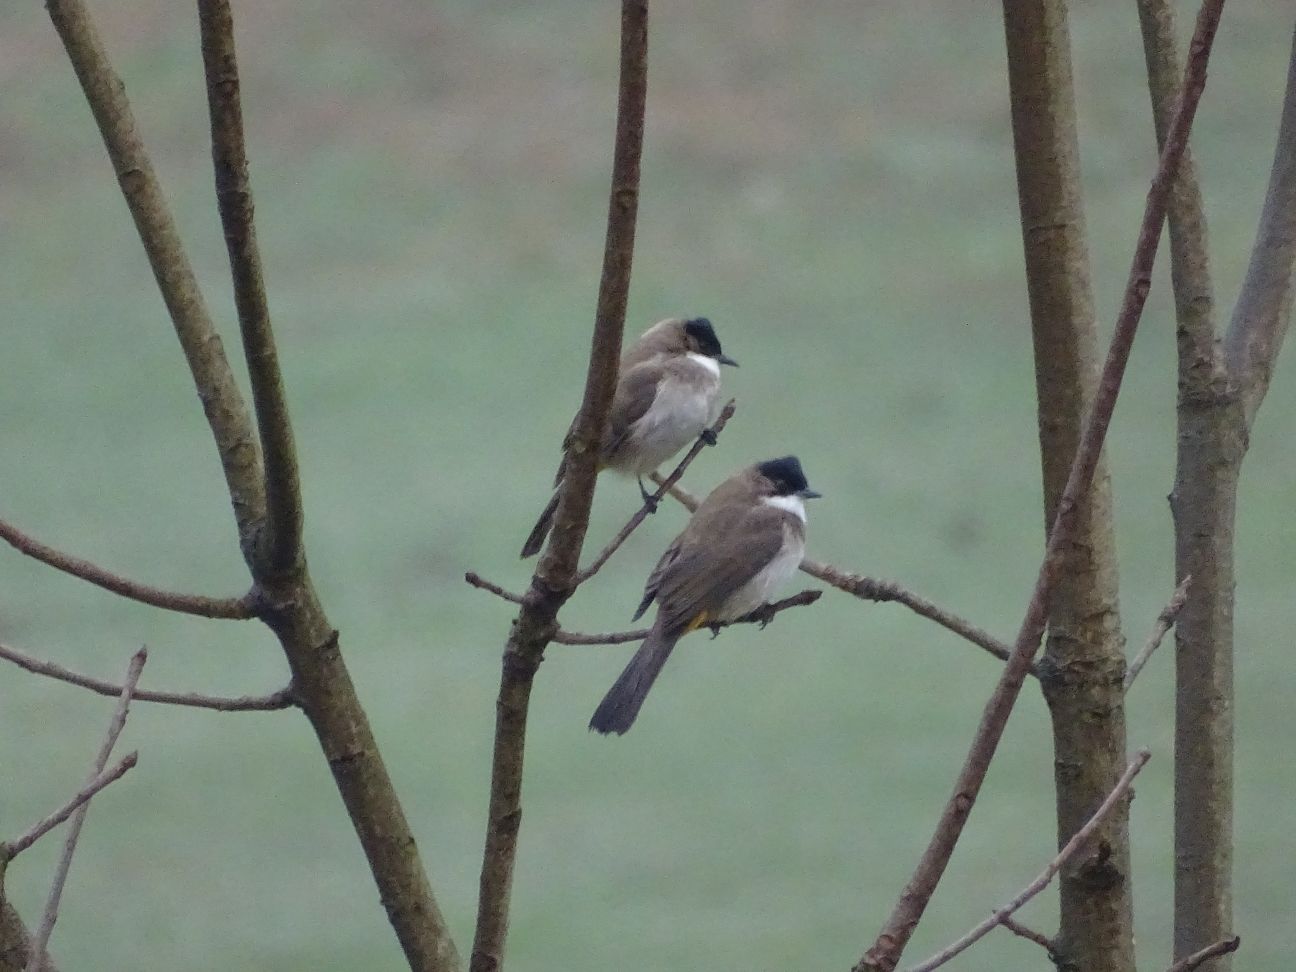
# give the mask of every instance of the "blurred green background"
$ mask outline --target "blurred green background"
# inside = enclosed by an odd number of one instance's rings
[[[461,581],[469,567],[518,590],[529,574],[515,553],[546,495],[558,442],[577,403],[599,271],[615,97],[616,11],[613,3],[239,3],[236,8],[260,236],[301,455],[311,563],[461,950],[470,948],[499,660],[511,609]],[[703,454],[685,481],[703,491],[742,463],[795,451],[825,499],[811,510],[811,555],[900,581],[1007,637],[1017,626],[1042,546],[1032,373],[998,6],[946,0],[907,3],[654,3],[649,116],[629,333],[671,314],[707,314],[742,369],[724,376],[741,407],[718,449]],[[997,670],[992,660],[901,609],[828,594],[818,607],[681,647],[632,734],[611,741],[586,733],[587,718],[632,648],[552,648],[536,684],[509,955],[516,969],[846,969],[873,937],[929,834]],[[233,595],[246,583],[216,457],[178,349],[86,106],[39,4],[0,9],[0,514],[54,544],[161,587]],[[140,767],[93,805],[52,945],[67,969],[397,970],[403,964],[337,795],[305,721],[291,713],[222,715],[137,704],[122,746],[141,750]],[[1237,924],[1247,970],[1290,969],[1294,712],[1291,426],[1296,384],[1281,365],[1246,462],[1238,537]],[[0,549],[0,638],[96,676],[117,677],[140,642],[152,650],[144,686],[238,694],[273,690],[286,679],[278,647],[259,625],[178,618],[125,602]],[[212,192],[195,14],[188,6],[140,0],[94,6],[230,349],[237,340]],[[1206,191],[1221,313],[1226,318],[1246,261],[1271,157],[1292,23],[1286,5],[1238,0],[1226,12],[1194,141]],[[1134,4],[1076,3],[1073,32],[1096,299],[1105,330],[1114,316],[1154,155]],[[1127,636],[1139,644],[1173,586],[1167,495],[1173,472],[1173,321],[1161,267],[1111,438]],[[959,934],[1037,873],[1054,843],[1049,728],[1038,693],[1027,690],[950,871],[909,954],[915,959]],[[112,702],[6,667],[0,673],[0,828],[11,836],[67,797],[84,776]],[[1138,944],[1146,969],[1169,964],[1172,656],[1164,650],[1130,694],[1130,743],[1154,750],[1133,808]],[[625,625],[647,571],[684,516],[667,506],[563,613],[569,627],[598,631]],[[1047,969],[1037,947],[999,932],[958,961],[962,970]],[[28,920],[37,917],[57,848],[49,839],[12,867],[8,884]],[[597,498],[591,541],[606,539],[636,502],[633,486],[609,481]],[[1056,898],[1046,893],[1022,917],[1052,932]]]

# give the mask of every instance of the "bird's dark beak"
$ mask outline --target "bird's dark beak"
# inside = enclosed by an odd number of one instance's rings
[[[810,488],[808,488],[798,491],[797,496],[803,499],[807,499],[822,498],[822,494]]]
[[[722,365],[726,365],[734,367],[738,367],[738,362],[726,354],[721,353],[716,356],[717,362]]]

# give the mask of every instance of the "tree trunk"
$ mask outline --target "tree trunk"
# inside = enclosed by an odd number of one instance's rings
[[[1098,354],[1082,206],[1066,5],[1058,0],[1004,0],[1015,152],[1034,346],[1046,527],[1053,522],[1097,383]],[[1050,603],[1049,634],[1039,672],[1053,727],[1059,847],[1086,822],[1119,779],[1126,766],[1123,697],[1124,654],[1120,626],[1110,484],[1104,462],[1080,511],[1076,540],[1067,551],[1062,580]],[[1089,972],[1134,972],[1127,810],[1122,806],[1109,816],[1089,849],[1061,873],[1061,918],[1056,950],[1059,969]]]

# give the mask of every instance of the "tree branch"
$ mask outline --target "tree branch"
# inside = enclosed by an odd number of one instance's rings
[[[1248,430],[1268,389],[1272,371],[1290,321],[1293,268],[1296,264],[1296,39],[1295,35],[1273,165],[1261,217],[1247,272],[1224,343],[1226,358],[1231,375],[1240,389]]]
[[[1171,273],[1176,308],[1180,390],[1200,399],[1222,371],[1215,345],[1214,294],[1210,270],[1207,229],[1203,201],[1190,145],[1186,146],[1173,183],[1167,212],[1170,240]],[[1156,138],[1159,150],[1163,147],[1182,74],[1177,46],[1174,7],[1170,0],[1137,0]]]
[[[30,847],[43,836],[67,820],[73,813],[106,787],[120,778],[137,764],[138,752],[132,752],[118,762],[114,767],[105,770],[95,777],[63,806],[39,822],[19,837],[0,845],[0,856],[8,862]]]
[[[713,628],[717,630],[737,624],[757,623],[764,627],[779,613],[792,607],[807,606],[816,602],[822,594],[820,590],[804,590],[799,593],[761,607],[732,621],[718,623]],[[559,628],[551,639],[555,643],[570,645],[612,645],[644,640],[650,629],[644,628],[621,632],[594,634],[567,631]],[[489,592],[511,603],[522,603],[523,598],[491,582],[470,571],[465,574],[465,580],[472,586]]]
[[[1230,938],[1218,941],[1187,956],[1170,967],[1166,972],[1191,972],[1199,967],[1208,960],[1234,952],[1240,947],[1241,941],[1240,936],[1235,935]]]
[[[133,701],[151,702],[209,709],[228,712],[245,711],[272,711],[293,707],[296,703],[293,690],[289,687],[265,696],[220,697],[194,693],[136,690],[132,696]],[[13,663],[31,673],[48,677],[87,689],[98,694],[113,697],[121,695],[123,686],[77,673],[51,662],[38,659],[0,643],[0,658]]]
[[[799,567],[802,571],[838,589],[862,599],[881,603],[895,602],[949,630],[1001,660],[1007,660],[1011,652],[1010,646],[962,618],[938,606],[895,582],[880,580],[849,572],[827,563],[806,558]],[[669,494],[691,511],[695,511],[700,501],[686,489],[676,484],[669,489]],[[655,472],[651,478],[659,485],[665,481]]]
[[[1116,785],[1085,824],[1073,835],[1040,875],[1009,902],[963,936],[925,961],[909,968],[908,972],[929,972],[947,963],[999,925],[1047,887],[1053,878],[1093,835],[1103,820],[1118,804],[1127,792],[1135,777],[1152,756],[1146,749],[1136,755]]]
[[[1187,575],[1173,593],[1171,598],[1159,615],[1143,647],[1128,666],[1124,679],[1124,690],[1128,691],[1133,682],[1161,643],[1165,635],[1174,624],[1187,599],[1192,579],[1191,575]]]
[[[618,533],[596,557],[588,567],[578,572],[572,586],[579,586],[595,575],[598,571],[648,515],[652,507],[646,504],[639,508]],[[653,503],[659,502],[682,477],[687,468],[707,445],[705,438],[699,437],[672,473],[659,483],[659,487],[653,497]],[[735,402],[731,399],[725,406],[710,430],[713,441],[723,430],[728,421],[734,414]]]
[[[282,571],[295,567],[301,559],[303,514],[296,451],[270,318],[254,224],[254,210],[245,149],[239,78],[229,0],[198,0],[198,11],[209,108],[216,195],[231,267],[234,295],[251,383],[253,401],[264,462],[267,509],[264,532],[258,543],[263,570]]]
[[[113,69],[82,0],[47,0],[48,13],[63,43],[100,130],[122,192],[134,220],[187,361],[221,459],[245,557],[254,554],[254,541],[265,516],[265,496],[261,460],[251,420],[202,296],[150,160],[140,138],[122,82]]]
[[[251,593],[237,598],[220,598],[171,592],[127,579],[87,561],[59,551],[36,540],[4,520],[0,520],[0,537],[20,552],[56,569],[126,598],[163,609],[215,619],[247,620],[256,617],[256,602]]]
[[[1150,285],[1150,279],[1174,171],[1183,151],[1205,83],[1206,66],[1222,10],[1223,0],[1204,0],[1198,19],[1181,95],[1149,193],[1122,304],[1093,404],[1050,534],[1047,550],[1013,650],[985,710],[966,759],[928,847],[875,942],[855,967],[856,972],[894,969],[945,870],[973,806],[1045,628],[1049,595],[1058,581],[1064,548],[1072,535],[1079,505],[1093,478]]]
[[[83,803],[74,813],[40,924],[30,943],[29,958],[26,972],[41,972],[46,948],[57,918],[61,897],[88,807]],[[89,778],[90,783],[102,773],[125,724],[130,703],[147,657],[147,649],[141,648],[133,656],[128,666],[118,703],[111,718],[103,741],[95,759]]]
[[[1011,916],[1007,915],[1000,919],[1000,924],[1007,930],[1017,936],[1033,942],[1044,948],[1051,961],[1056,953],[1056,943],[1047,936],[1026,926],[1016,920]]]
[[[492,762],[491,785],[471,972],[497,972],[503,966],[509,914],[509,904],[521,816],[521,792],[526,728],[531,688],[545,648],[558,629],[557,613],[571,594],[587,526],[595,482],[598,451],[614,394],[628,296],[638,203],[647,78],[648,0],[622,0],[619,91],[605,251],[583,402],[576,421],[552,533],[508,638],[503,657]]]

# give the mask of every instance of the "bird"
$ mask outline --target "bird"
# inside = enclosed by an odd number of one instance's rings
[[[700,436],[714,444],[706,435],[719,413],[720,365],[737,366],[737,361],[723,353],[711,321],[701,318],[668,318],[651,326],[622,355],[615,392],[599,456],[598,471],[608,469],[636,476],[644,503],[652,510],[654,506],[651,494],[644,487],[642,478]],[[523,546],[520,557],[527,558],[539,552],[551,528],[567,466],[568,452],[575,427],[575,420],[563,441],[563,457],[554,480],[554,493]]]
[[[685,528],[668,547],[649,576],[634,621],[643,615],[655,599],[658,606],[655,621],[643,643],[596,709],[588,728],[603,734],[627,732],[635,720],[647,694],[679,639],[696,629],[738,619],[765,604],[774,590],[794,575],[805,553],[805,501],[822,495],[809,487],[798,458],[787,456],[747,466],[717,486],[698,507]]]

